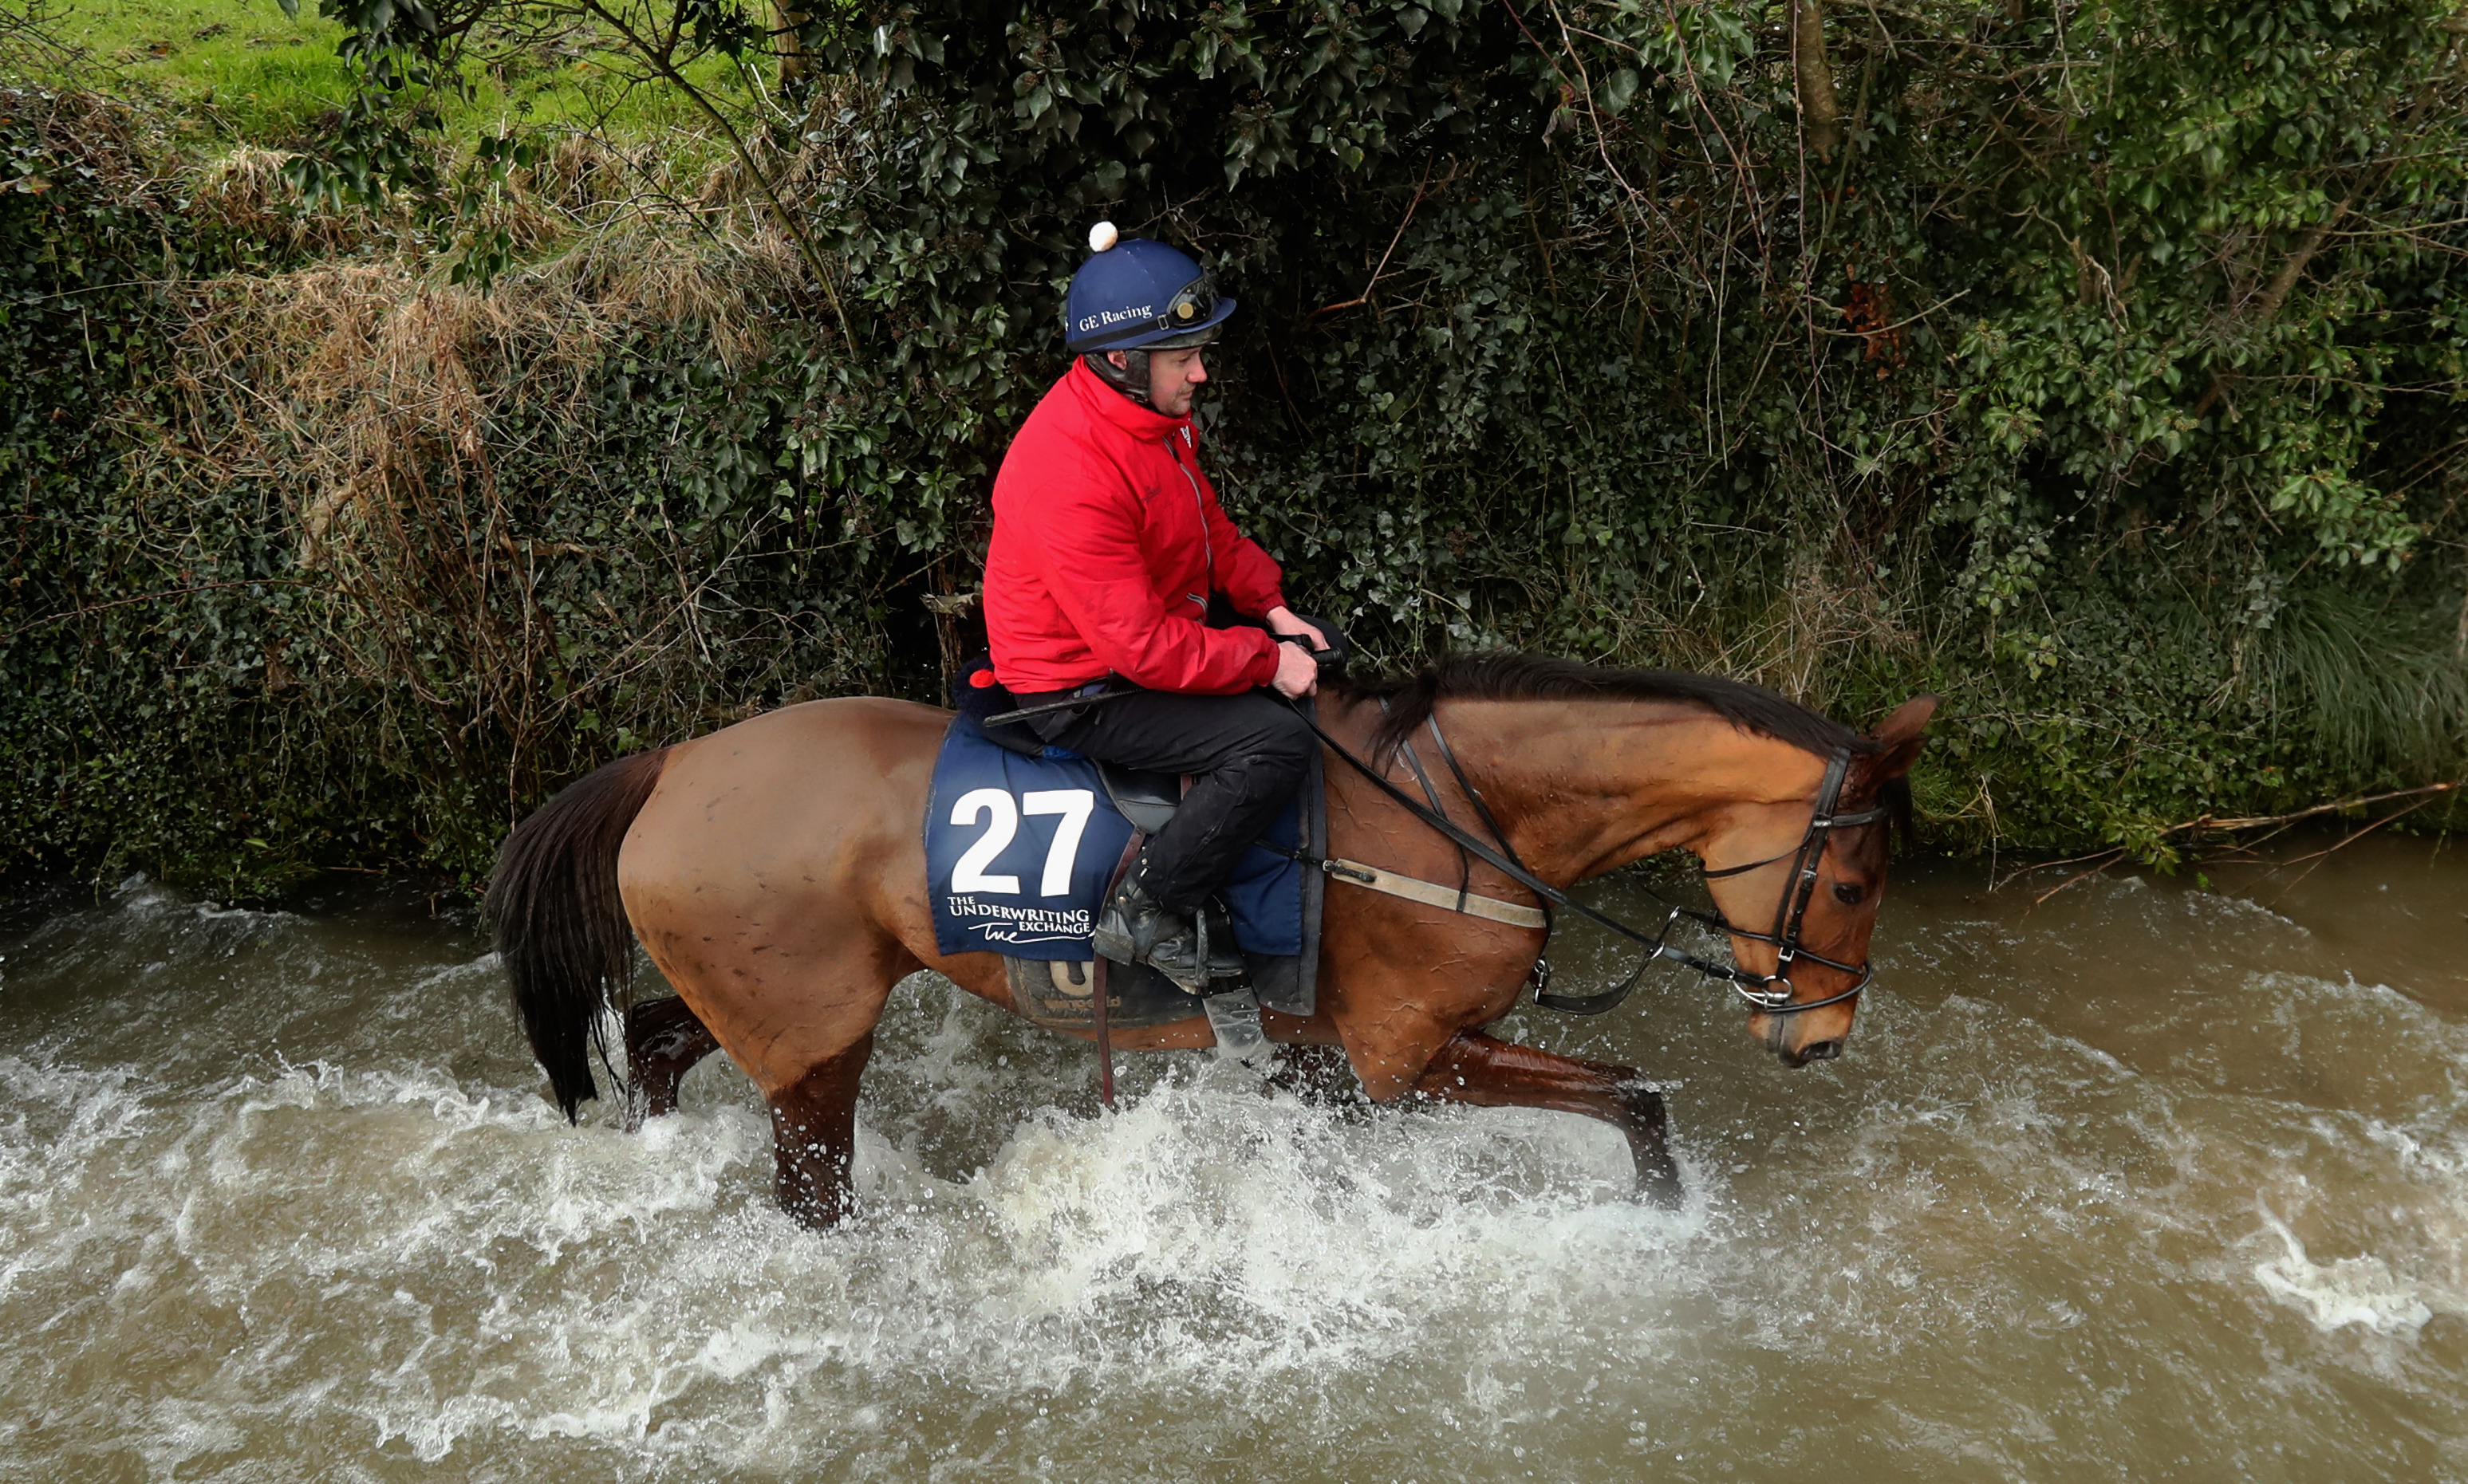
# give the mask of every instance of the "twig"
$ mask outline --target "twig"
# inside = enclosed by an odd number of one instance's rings
[[[2274,902],[2282,899],[2333,854],[2378,829],[2434,802],[2434,798],[2430,796],[2369,823],[2353,832],[2330,847],[2297,857],[2281,864],[2294,865],[2301,861],[2312,861],[2274,898]]]
[[[2035,899],[2032,903],[2033,908],[2045,903],[2049,899],[2082,880],[2100,874],[2117,862],[2126,853],[2122,847],[2107,853],[2095,865],[2089,867]]]
[[[2459,789],[2463,785],[2456,780],[2327,803],[2283,814],[2222,819],[2206,814],[2160,830],[2160,838],[2216,832],[2227,833],[2269,829],[2274,835],[2303,820],[2400,799],[2415,799],[2414,803],[2375,819],[2326,849],[2281,863],[2281,867],[2322,858],[2369,833],[2435,802],[2440,796]],[[2126,846],[2023,867],[1991,885],[1991,891],[2000,890],[2026,875],[2089,861],[2096,862],[2033,900],[2034,908],[2067,889],[2112,867],[2129,853]],[[2310,865],[2297,880],[2316,868]]]
[[[2170,827],[2161,833],[2170,834],[2199,830],[2240,831],[2290,823],[2330,812],[2338,812],[2397,799],[2455,791],[2463,786],[2456,781],[2435,784],[2319,805],[2286,814],[2222,819],[2206,815]]]
[[[103,611],[128,605],[187,596],[214,590],[263,585],[309,585],[301,580],[264,577],[209,583],[184,588],[145,594],[90,605],[33,621],[0,635],[0,643],[6,643],[31,631]]]
[[[1817,328],[1819,333],[1850,338],[1866,339],[1890,333],[1921,320],[1968,295],[1971,290],[1964,289],[1944,298],[1928,308],[1892,324],[1871,331],[1842,331],[1821,326]]]
[[[1365,304],[1425,195],[1432,170],[1436,164],[1436,152],[1428,161],[1422,180],[1387,249],[1383,253],[1361,295],[1350,300],[1322,307],[1306,317],[1306,322],[1335,312]]]
[[[2019,868],[2002,879],[1993,882],[1990,891],[2000,891],[2025,876],[2115,855],[2114,848],[2054,860],[2035,862]]]

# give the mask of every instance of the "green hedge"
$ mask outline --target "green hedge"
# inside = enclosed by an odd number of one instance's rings
[[[438,201],[355,217],[235,205],[236,189],[98,104],[21,97],[5,110],[12,171],[52,186],[2,194],[9,537],[0,712],[15,860],[259,881],[324,863],[478,871],[505,822],[592,762],[798,695],[873,688],[931,697],[967,620],[927,613],[973,586],[991,476],[1009,433],[1060,369],[1059,295],[1098,216],[1202,253],[1243,302],[1208,402],[1209,457],[1239,517],[1288,562],[1299,602],[1337,613],[1384,659],[1497,642],[1746,674],[1862,719],[1924,688],[1948,697],[1921,796],[1948,843],[2162,848],[2165,825],[2453,774],[2468,735],[2468,546],[2460,331],[2468,168],[2459,8],[2450,3],[1787,6],[1362,1],[1349,6],[911,6],[807,20],[811,110],[771,139],[828,284],[742,198],[723,231],[501,216],[514,259],[490,298],[446,285],[456,229]],[[580,142],[542,139],[508,200],[568,200],[594,168]]]

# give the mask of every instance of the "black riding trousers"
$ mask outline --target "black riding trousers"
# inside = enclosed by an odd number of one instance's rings
[[[1301,788],[1318,742],[1307,723],[1287,702],[1265,695],[1205,696],[1139,691],[1059,719],[1050,732],[1039,727],[1046,742],[1119,766],[1195,776],[1172,823],[1146,846],[1137,869],[1149,895],[1172,910],[1190,914],[1225,883],[1239,857]],[[1057,692],[1050,697],[1018,696],[1023,705],[1064,696]]]

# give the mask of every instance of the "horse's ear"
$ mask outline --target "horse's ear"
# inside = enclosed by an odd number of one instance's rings
[[[1882,744],[1881,751],[1867,759],[1867,777],[1874,783],[1906,775],[1926,742],[1925,728],[1938,705],[1938,696],[1924,695],[1908,699],[1886,718],[1878,727],[1873,738]]]

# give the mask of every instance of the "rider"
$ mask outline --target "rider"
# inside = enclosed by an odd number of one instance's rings
[[[1099,916],[1095,951],[1119,963],[1147,963],[1193,994],[1240,976],[1243,965],[1211,898],[1228,879],[1239,856],[1300,787],[1316,743],[1297,712],[1256,688],[1297,698],[1315,691],[1317,662],[1287,634],[1324,650],[1326,638],[1285,605],[1278,563],[1233,527],[1197,461],[1192,400],[1207,377],[1201,355],[1236,307],[1189,256],[1153,240],[1118,240],[1110,223],[1100,223],[1065,298],[1065,343],[1078,358],[1032,412],[1007,452],[992,491],[994,518],[983,599],[995,676],[1025,707],[1131,687],[1107,703],[1048,713],[1026,720],[1047,743],[1123,766],[1195,776],[1176,816],[1144,849]],[[1209,627],[1210,598],[1221,595],[1235,613],[1266,627]],[[1204,955],[1196,919],[1210,914]]]

